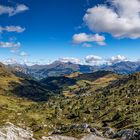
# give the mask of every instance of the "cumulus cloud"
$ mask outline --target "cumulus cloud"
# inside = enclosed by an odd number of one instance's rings
[[[1,33],[5,31],[8,32],[15,32],[20,33],[25,31],[25,28],[23,28],[19,26],[8,26],[4,27],[0,26],[0,31]]]
[[[72,40],[73,38],[73,43],[78,44],[92,42],[98,43],[96,44],[100,45],[105,45],[105,37],[98,34],[92,35],[93,34],[80,33],[78,34],[73,35]]]
[[[9,41],[5,42],[4,41],[0,41],[0,48],[9,48],[10,50],[10,51],[23,58],[27,58],[28,54],[24,52],[20,52],[19,48],[21,47],[21,43],[16,41],[16,37],[11,37],[10,36]],[[29,9],[26,5],[22,4],[18,4],[14,7],[10,6],[5,6],[0,4],[0,15],[6,14],[10,16],[13,16],[19,13],[29,10]],[[0,26],[0,33],[11,32],[13,32],[20,33],[25,31],[25,28],[23,28],[20,26],[16,26],[10,25],[12,26],[6,26],[4,27]],[[6,63],[10,63],[13,62],[13,59],[8,59]]]
[[[102,33],[108,33],[117,38],[128,38],[135,39],[140,38],[140,1],[138,0],[108,0],[110,6],[105,5],[99,5],[92,8],[88,9],[83,19],[88,27],[93,31],[95,32]]]
[[[21,43],[19,42],[16,43],[12,42],[0,42],[0,47],[3,48],[17,48],[21,47]]]
[[[85,62],[89,64],[96,65],[97,65],[101,64],[103,60],[102,57],[94,55],[89,55],[85,57]]]
[[[0,5],[0,15],[5,14],[9,14],[7,15],[12,16],[25,11],[29,10],[29,9],[26,5],[22,4],[17,4],[16,7],[12,7],[8,6]]]
[[[65,58],[59,58],[59,61],[66,63],[68,62],[75,63],[77,64],[81,62],[82,61],[78,58],[71,58],[67,57]]]
[[[113,64],[125,61],[128,61],[127,57],[120,55],[116,55],[118,56],[114,56],[109,59],[108,60],[108,64]]]

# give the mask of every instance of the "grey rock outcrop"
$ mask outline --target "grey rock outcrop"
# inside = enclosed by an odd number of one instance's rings
[[[34,140],[33,137],[33,135],[31,131],[28,131],[18,127],[10,123],[7,123],[6,125],[1,128],[0,129],[0,140]]]
[[[112,139],[108,139],[101,137],[100,137],[93,135],[87,135],[85,136],[81,139],[79,140],[110,140]]]
[[[92,135],[87,135],[80,139],[77,139],[72,137],[68,137],[57,135],[46,137],[45,137],[41,140],[110,140],[112,139],[108,139],[96,136],[91,134]]]
[[[93,128],[89,125],[88,124],[84,124],[80,125],[76,124],[69,127],[64,126],[60,128],[58,133],[58,129],[54,134],[53,132],[50,136],[46,137],[45,136],[40,139],[39,140],[112,140],[118,139],[116,140],[140,140],[140,129],[132,130],[131,129],[123,130],[120,131],[115,133],[113,129],[109,128],[104,128],[103,132],[102,133],[97,130],[98,129]],[[6,125],[0,128],[0,140],[38,140],[33,138],[33,134],[32,131],[26,130],[25,130],[10,123],[6,123]],[[90,134],[87,134],[80,139],[79,139],[72,137],[63,136],[60,134],[63,134],[62,130],[63,130],[66,129],[67,131],[71,129],[76,130],[78,129],[79,130],[83,132],[87,132]]]
[[[129,129],[127,130],[122,130],[118,132],[113,135],[113,138],[120,138],[122,140],[140,140],[140,129],[136,130],[133,130]]]
[[[42,140],[78,140],[76,138],[64,136],[56,135],[53,136],[43,137],[42,136]]]

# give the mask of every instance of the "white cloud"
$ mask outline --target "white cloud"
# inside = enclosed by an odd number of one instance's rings
[[[29,10],[29,9],[26,5],[22,4],[17,4],[16,7],[12,7],[8,6],[0,5],[0,15],[5,14],[9,14],[7,15],[12,16],[25,11]]]
[[[92,45],[88,43],[83,43],[82,46],[84,47],[88,47],[86,48],[92,47]]]
[[[8,58],[8,59],[1,61],[5,64],[8,65],[13,64],[17,64],[18,63],[16,59],[14,58]]]
[[[83,19],[87,25],[92,31],[101,33],[105,32],[108,33],[117,38],[129,38],[133,39],[140,38],[140,1],[138,0],[109,0],[110,6],[110,7],[104,4],[105,5],[99,5],[92,8],[88,9]]]
[[[73,38],[73,43],[78,44],[90,42],[94,42],[98,44],[99,45],[105,45],[105,37],[98,34],[93,35],[91,34],[87,35],[89,34],[84,33],[81,33],[73,35],[72,40]]]
[[[125,61],[128,61],[127,57],[120,55],[116,55],[118,56],[114,56],[109,59],[108,60],[108,64],[113,64]]]
[[[59,61],[66,63],[68,62],[75,63],[77,64],[81,62],[82,61],[78,58],[71,58],[67,57],[65,58],[59,58]]]
[[[3,48],[17,48],[21,47],[21,43],[19,42],[15,43],[11,42],[0,42],[0,47]]]
[[[15,14],[23,12],[29,10],[29,9],[26,5],[22,4],[21,4],[17,5],[17,6],[14,13]]]
[[[8,26],[4,27],[0,26],[0,31],[1,33],[5,31],[8,32],[15,32],[20,33],[25,31],[25,28],[23,28],[19,26]]]
[[[102,64],[103,60],[102,57],[94,55],[89,55],[85,57],[85,62],[89,64],[96,65]]]
[[[23,28],[19,26],[6,26],[5,29],[6,31],[11,32],[15,32],[20,33],[26,30],[24,29],[26,28]]]
[[[65,63],[69,62],[77,64],[85,65],[86,64],[93,66],[94,65],[112,65],[117,63],[126,61],[130,60],[126,57],[122,55],[112,56],[114,57],[108,58],[103,58],[99,56],[93,55],[89,55],[87,56],[83,59],[75,58],[68,58],[70,57],[62,58],[57,59],[61,62]],[[17,52],[17,56],[20,56],[15,59],[16,58],[13,58],[2,60],[1,61],[6,64],[13,64],[18,63],[18,64],[35,65],[47,65],[53,63],[54,61],[44,59],[36,60],[38,61],[33,61],[29,60],[28,56],[29,56],[26,52],[22,51],[23,52],[18,51],[20,52]]]
[[[29,66],[36,65],[48,65],[52,63],[52,61],[51,60],[41,59],[40,60],[34,61],[32,61],[28,60],[24,63]]]

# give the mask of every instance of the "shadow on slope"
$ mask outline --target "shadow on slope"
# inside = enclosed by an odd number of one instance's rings
[[[52,93],[52,92],[46,89],[39,83],[33,80],[25,79],[20,79],[20,83],[14,82],[13,81],[9,83],[11,87],[11,91],[14,95],[24,98],[34,101],[47,101],[49,97]]]
[[[46,88],[51,90],[55,92],[60,92],[67,87],[75,84],[76,82],[76,80],[74,79],[63,76],[59,76],[61,77],[49,77],[42,80],[40,82],[45,85]]]

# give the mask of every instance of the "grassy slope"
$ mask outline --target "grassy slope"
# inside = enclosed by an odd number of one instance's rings
[[[97,93],[95,94],[91,91],[92,95],[91,93],[89,96],[76,96],[72,98],[58,98],[54,100],[51,100],[47,103],[42,106],[38,105],[38,107],[41,113],[46,112],[45,114],[47,119],[44,123],[45,124],[49,123],[53,125],[48,129],[49,126],[45,128],[40,129],[37,133],[45,132],[50,129],[50,130],[59,127],[57,126],[69,125],[77,123],[79,124],[83,123],[87,123],[98,128],[106,127],[107,126],[115,129],[116,131],[129,128],[133,129],[134,128],[139,128],[140,124],[140,72],[135,74],[117,81],[107,87],[106,87]],[[82,132],[76,132],[76,134],[75,133],[72,129],[67,129],[62,131],[64,134],[68,135],[77,135]],[[34,108],[31,112],[35,112]]]
[[[5,71],[2,73],[7,75],[0,76],[1,80],[0,101],[0,125],[2,125],[6,122],[9,121],[23,128],[29,127],[34,133],[35,137],[39,137],[43,136],[48,135],[48,133],[63,125],[67,126],[77,123],[75,124],[87,123],[91,125],[100,129],[104,126],[108,126],[113,128],[117,130],[128,128],[135,128],[139,127],[140,123],[140,90],[140,73],[137,73],[131,76],[121,79],[118,75],[108,73],[107,75],[100,76],[92,80],[88,81],[84,78],[79,77],[74,86],[79,90],[75,93],[74,89],[70,92],[74,91],[75,96],[71,98],[59,96],[53,97],[48,101],[43,103],[36,102],[18,97],[8,94],[9,86],[9,81],[14,80],[17,84],[21,82],[20,78],[18,78],[13,75],[8,75],[9,71]],[[68,127],[69,128],[62,131],[64,135],[70,135],[74,136],[83,133],[82,131],[76,132]],[[82,94],[88,95],[89,96],[78,96]],[[67,90],[72,87],[68,86]],[[31,85],[35,84],[30,82]],[[4,94],[6,89],[6,94]]]
[[[6,65],[0,64],[0,95],[14,95],[18,97],[21,97],[26,98],[30,100],[39,101],[47,101],[49,96],[50,93],[51,95],[51,91],[43,87],[40,83],[33,80],[29,77],[28,79],[27,77],[23,78],[14,74],[15,72],[11,69],[10,69],[5,66]]]

